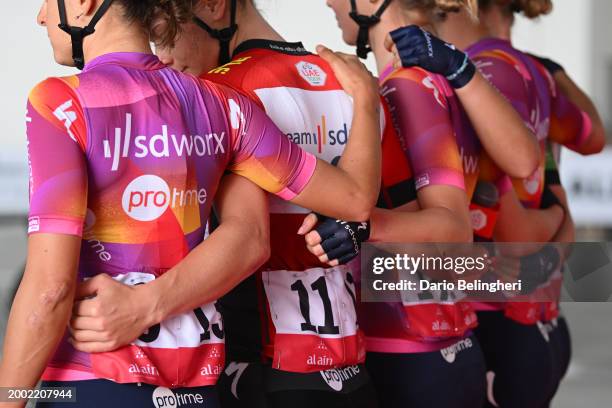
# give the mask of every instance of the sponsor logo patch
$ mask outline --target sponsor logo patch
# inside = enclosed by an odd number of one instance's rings
[[[312,86],[319,87],[324,86],[326,82],[327,75],[318,65],[310,63],[305,61],[302,61],[298,63],[297,62],[296,67],[300,76]]]

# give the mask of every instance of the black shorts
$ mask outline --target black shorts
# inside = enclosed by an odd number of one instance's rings
[[[264,368],[261,363],[245,362],[232,362],[228,363],[217,384],[217,389],[222,408],[263,408],[267,407],[264,377]]]
[[[84,381],[55,382],[43,381],[41,387],[74,387],[76,391],[76,403],[57,403],[53,402],[39,403],[35,407],[46,408],[131,408],[137,407],[142,408],[172,408],[176,407],[187,408],[220,408],[215,387],[211,386],[202,387],[170,389],[147,384],[120,384],[106,380],[88,380]]]
[[[452,346],[436,352],[399,354],[387,353],[367,353],[366,365],[375,385],[381,406],[385,408],[429,408],[433,407],[466,408],[482,407],[485,400],[486,387],[484,358],[477,339],[473,335],[456,343]]]
[[[371,379],[364,365],[357,365],[307,374],[294,373],[277,370],[267,367],[266,374],[266,388],[269,408],[375,408],[379,406]]]
[[[487,366],[488,390],[488,401],[486,406],[491,407],[511,408],[515,407],[528,408],[540,408],[547,407],[555,392],[559,382],[559,369],[555,367],[555,358],[551,344],[551,329],[550,324],[539,323],[532,325],[525,325],[506,318],[503,311],[485,311],[477,313],[479,324],[475,332],[482,346]]]
[[[553,379],[549,394],[547,403],[544,407],[549,406],[557,392],[561,382],[567,373],[571,359],[571,338],[566,319],[563,316],[545,325],[549,331],[549,337],[553,360]]]
[[[363,365],[342,368],[306,374],[289,372],[272,369],[269,365],[254,363],[234,363],[228,365],[218,384],[218,389],[223,408],[329,408],[378,408],[376,393],[370,379]]]

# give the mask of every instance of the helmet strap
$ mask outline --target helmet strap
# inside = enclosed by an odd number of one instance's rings
[[[95,26],[112,5],[113,0],[105,0],[94,15],[92,19],[86,27],[75,27],[69,25],[66,12],[65,1],[63,0],[58,0],[58,6],[60,18],[59,28],[71,36],[72,50],[72,54],[75,67],[81,70],[84,68],[85,62],[83,46],[84,39],[95,32]]]
[[[220,44],[220,51],[218,64],[221,66],[231,61],[230,46],[231,41],[237,31],[238,27],[236,23],[237,0],[231,0],[230,5],[230,26],[222,29],[214,29],[199,18],[195,16],[193,18],[194,23],[204,30],[213,38],[217,39]]]
[[[385,0],[374,14],[369,16],[358,13],[356,4],[356,0],[350,0],[351,6],[350,17],[356,22],[359,27],[357,42],[357,55],[364,60],[372,50],[372,49],[369,43],[369,32],[370,28],[379,23],[382,15],[389,5],[392,0]]]

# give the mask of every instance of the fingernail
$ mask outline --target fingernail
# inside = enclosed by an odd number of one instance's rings
[[[297,232],[298,235],[304,235],[305,231],[305,227],[302,225]]]

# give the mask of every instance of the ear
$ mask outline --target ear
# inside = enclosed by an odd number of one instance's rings
[[[97,10],[103,1],[104,0],[72,0],[75,4],[76,8],[76,16],[92,16]]]
[[[212,21],[216,23],[224,22],[226,14],[229,15],[228,5],[228,1],[224,0],[206,0],[206,7]]]
[[[65,3],[67,18],[70,25],[83,26],[88,21],[89,21],[103,0],[65,0]]]

